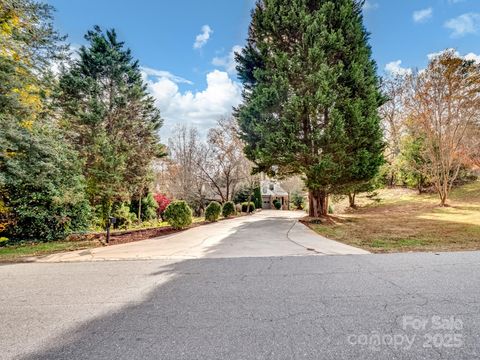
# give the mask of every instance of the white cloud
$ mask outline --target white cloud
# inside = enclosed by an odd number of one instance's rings
[[[204,90],[198,91],[181,91],[176,83],[168,78],[149,79],[147,82],[149,90],[156,100],[156,104],[160,109],[163,119],[165,120],[164,125],[160,131],[162,138],[168,138],[175,125],[180,124],[197,127],[202,135],[205,136],[208,129],[214,126],[216,122],[221,116],[225,116],[231,114],[232,108],[240,103],[242,89],[240,85],[232,80],[226,72],[215,70],[206,75],[207,86]]]
[[[183,83],[192,85],[194,83],[190,81],[181,77],[175,75],[167,71],[159,70],[147,67],[141,67],[141,71],[145,76],[143,77],[152,77],[168,79],[175,83]]]
[[[480,55],[478,55],[474,53],[471,52],[464,56],[464,59],[467,60],[472,60],[476,62],[478,64],[480,64]]]
[[[406,75],[410,75],[413,71],[409,68],[405,68],[401,66],[402,61],[401,60],[397,60],[389,63],[385,65],[385,71],[393,75],[399,75],[401,76]]]
[[[431,60],[445,53],[446,52],[453,52],[455,56],[460,57],[466,60],[472,60],[479,64],[480,64],[480,55],[474,54],[476,53],[471,52],[463,56],[457,51],[455,49],[450,48],[437,52],[428,54],[427,57],[430,61]]]
[[[469,34],[475,34],[479,32],[480,26],[480,13],[466,13],[459,16],[451,19],[445,22],[444,26],[449,29],[452,30],[451,37],[460,37]]]
[[[199,49],[203,47],[208,41],[210,37],[210,36],[213,32],[209,25],[203,25],[201,29],[202,32],[196,36],[193,46],[194,49]]]
[[[366,0],[363,6],[363,9],[366,11],[378,9],[379,5],[378,3],[367,0],[367,2]]]
[[[456,56],[460,56],[459,52],[452,48],[447,48],[447,49],[432,53],[428,54],[427,55],[428,60],[431,60],[447,52],[453,51],[455,55]]]
[[[214,57],[212,60],[212,64],[223,68],[231,75],[236,75],[236,69],[235,54],[236,52],[240,52],[243,48],[239,45],[234,45],[229,53],[229,54],[223,57]]]
[[[412,16],[414,21],[417,23],[421,23],[426,21],[432,17],[433,13],[433,9],[430,7],[428,8],[415,11],[414,11]]]

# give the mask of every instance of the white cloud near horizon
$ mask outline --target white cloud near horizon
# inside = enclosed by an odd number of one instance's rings
[[[405,68],[401,66],[402,62],[401,60],[396,60],[398,61],[393,61],[385,65],[385,71],[393,75],[400,75],[398,76],[408,75],[412,74],[412,69],[410,68]]]
[[[425,22],[433,16],[433,10],[430,6],[429,8],[418,10],[413,12],[412,17],[415,23],[421,23]]]
[[[239,45],[235,45],[226,56],[220,57],[215,57],[211,60],[213,65],[221,67],[227,71],[230,75],[235,76],[237,72],[236,71],[235,53],[241,51],[243,47]]]
[[[183,83],[191,85],[193,85],[193,82],[191,81],[175,75],[167,71],[159,70],[147,67],[142,66],[140,69],[145,76],[143,77],[150,77],[163,78],[168,79],[175,83]]]
[[[398,75],[400,76],[409,75],[413,73],[413,69],[404,67],[401,66],[403,60],[398,60],[387,63],[384,69],[386,73],[396,76]],[[466,60],[472,60],[479,64],[480,64],[480,56],[472,52],[462,56],[459,52],[451,48],[449,48],[441,51],[428,54],[427,55],[428,60],[430,61],[446,52],[450,51],[454,51],[455,56],[457,56]],[[424,71],[424,69],[420,69],[419,72]]]
[[[207,85],[205,89],[197,91],[181,91],[178,85],[172,79],[159,77],[154,79],[148,79],[147,82],[148,89],[154,98],[164,120],[164,124],[160,131],[161,138],[166,140],[170,136],[172,131],[176,125],[185,125],[189,127],[196,127],[199,131],[202,137],[206,137],[207,130],[215,125],[219,118],[223,116],[229,116],[232,112],[233,107],[238,105],[241,101],[242,88],[240,84],[232,80],[226,72],[218,70],[213,70],[206,75],[206,79]]]
[[[445,22],[444,26],[448,29],[452,30],[451,37],[456,38],[464,36],[468,34],[477,34],[480,29],[480,13],[466,13],[454,18],[453,18]]]
[[[202,32],[196,36],[193,46],[194,49],[199,49],[203,47],[208,41],[213,31],[209,25],[203,25],[201,29]]]
[[[480,55],[474,54],[476,53],[471,52],[463,56],[457,51],[455,49],[449,48],[441,51],[428,54],[427,57],[430,60],[434,59],[434,58],[439,56],[446,52],[451,51],[453,51],[455,55],[466,60],[472,60],[479,64],[480,64]]]

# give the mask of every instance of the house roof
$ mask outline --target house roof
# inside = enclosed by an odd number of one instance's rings
[[[260,185],[262,197],[263,196],[288,196],[288,194],[276,181],[268,180],[263,180],[265,181],[261,181],[261,187]]]

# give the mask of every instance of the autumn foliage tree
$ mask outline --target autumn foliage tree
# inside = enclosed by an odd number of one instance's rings
[[[167,206],[170,204],[171,200],[164,194],[159,193],[154,195],[154,198],[157,203],[158,207],[157,208],[157,215],[158,217],[163,219],[163,214]]]
[[[446,206],[449,194],[462,166],[471,159],[472,148],[468,146],[469,132],[477,124],[480,113],[480,66],[473,61],[469,61],[457,56],[453,50],[448,50],[431,60],[426,70],[413,75],[411,79],[412,95],[407,101],[409,114],[409,128],[412,135],[416,138],[422,138],[421,155],[424,161],[420,171],[431,180],[439,196],[441,206]]]

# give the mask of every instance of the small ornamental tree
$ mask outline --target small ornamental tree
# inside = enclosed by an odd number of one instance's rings
[[[154,195],[154,198],[158,205],[157,212],[157,216],[163,220],[164,220],[163,215],[167,207],[171,202],[171,200],[164,194],[159,193]]]
[[[236,212],[235,208],[235,204],[233,202],[229,201],[230,202],[227,202],[223,205],[222,212],[223,217],[227,218],[235,214]]]
[[[142,220],[146,220],[146,221],[155,219],[157,215],[158,204],[151,193],[148,193],[148,195],[142,199],[142,215],[141,213]]]
[[[192,224],[192,211],[186,202],[182,200],[183,201],[174,201],[168,205],[164,213],[164,218],[173,228],[178,229],[182,229]]]
[[[249,202],[251,203],[245,202],[243,203],[242,204],[242,212],[250,212],[248,213],[255,211],[255,206],[254,202]]]
[[[213,201],[211,202],[210,202],[206,209],[205,213],[205,217],[206,221],[208,221],[213,222],[218,220],[222,211],[222,207],[219,202]]]

